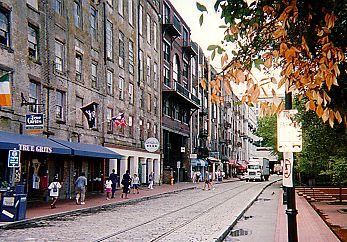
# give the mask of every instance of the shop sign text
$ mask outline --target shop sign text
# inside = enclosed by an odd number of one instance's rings
[[[36,152],[45,153],[52,153],[53,151],[52,147],[42,146],[29,145],[23,144],[19,144],[19,149],[22,151]]]

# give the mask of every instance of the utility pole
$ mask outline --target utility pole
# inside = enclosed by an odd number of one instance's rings
[[[297,232],[297,225],[296,216],[297,214],[295,198],[295,189],[294,180],[293,182],[293,186],[291,187],[286,187],[287,193],[287,210],[286,210],[288,225],[288,242],[296,242],[298,241]],[[289,110],[292,109],[292,94],[290,91],[289,93],[285,93],[285,110]],[[293,161],[292,156],[293,158],[293,152],[286,152],[282,154],[289,157],[288,158]],[[288,157],[284,157],[283,156],[284,161]]]

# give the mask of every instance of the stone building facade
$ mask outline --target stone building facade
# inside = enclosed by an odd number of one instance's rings
[[[0,130],[20,135],[28,133],[25,127],[25,115],[31,113],[44,113],[44,129],[38,136],[44,138],[43,143],[51,139],[83,144],[92,144],[96,147],[107,147],[120,155],[112,159],[106,157],[80,156],[57,156],[29,154],[23,172],[27,174],[25,183],[30,184],[32,180],[33,159],[38,160],[44,171],[40,172],[41,177],[50,180],[56,175],[67,184],[62,193],[69,197],[72,193],[74,177],[85,171],[88,179],[93,185],[87,187],[91,191],[103,191],[103,179],[113,168],[121,176],[128,168],[132,173],[139,173],[143,182],[147,182],[148,172],[155,171],[155,181],[159,183],[161,174],[160,151],[151,154],[144,149],[144,141],[149,137],[155,137],[160,140],[161,101],[160,76],[161,71],[160,58],[160,23],[159,19],[160,1],[116,0],[96,0],[92,1],[82,0],[30,0],[22,1],[0,0],[0,74],[10,73],[12,104],[10,108],[0,107]],[[80,108],[93,102],[97,104],[95,125],[90,128]],[[127,126],[115,126],[112,118],[123,112]],[[9,176],[7,171],[0,175],[0,180]],[[6,150],[0,150],[2,156],[7,156]],[[25,100],[31,105],[21,105]]]

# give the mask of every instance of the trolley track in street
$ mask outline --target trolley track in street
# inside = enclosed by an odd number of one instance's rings
[[[190,204],[168,212],[160,215],[152,219],[136,225],[113,233],[98,239],[94,240],[94,242],[99,242],[107,240],[119,235],[123,234],[150,224],[164,218],[176,213],[181,212],[189,208],[191,208],[204,202],[211,199],[215,199],[219,196],[228,192],[235,190],[239,188],[246,187],[249,183],[242,183],[241,185],[234,187],[212,195],[196,202]],[[198,219],[205,214],[209,213],[212,210],[224,204],[235,197],[237,195],[243,193],[252,188],[252,186],[250,186],[243,190],[230,195],[228,198],[208,208],[197,214],[197,215],[173,228],[172,228],[167,231],[162,233],[156,237],[149,241],[158,241],[168,236],[173,233]]]

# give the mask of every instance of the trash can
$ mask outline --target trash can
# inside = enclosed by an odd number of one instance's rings
[[[17,210],[17,214],[16,221],[20,221],[25,219],[26,217],[27,198],[27,195],[25,194],[17,194],[16,197],[17,197],[18,205]]]

